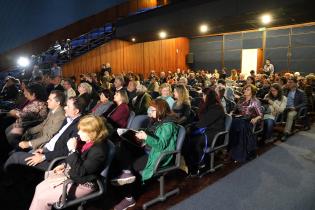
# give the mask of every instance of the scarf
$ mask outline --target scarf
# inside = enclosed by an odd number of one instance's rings
[[[90,142],[85,143],[82,148],[81,150],[81,154],[82,153],[90,149],[94,144],[94,142],[92,141],[88,141]]]

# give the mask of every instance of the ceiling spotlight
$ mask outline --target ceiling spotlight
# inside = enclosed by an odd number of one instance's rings
[[[199,29],[200,29],[201,34],[202,33],[206,33],[209,29],[207,25],[206,24],[202,24]]]
[[[137,40],[134,38],[132,38],[131,41],[134,42]]]
[[[25,67],[29,66],[30,62],[30,60],[28,58],[24,57],[20,57],[17,61],[17,63],[19,66],[24,68]]]
[[[159,31],[159,36],[162,40],[163,39],[167,37],[167,33],[165,31],[161,31],[160,33]]]
[[[272,19],[271,15],[267,14],[262,16],[261,15],[261,20],[264,25],[269,24],[272,20]]]

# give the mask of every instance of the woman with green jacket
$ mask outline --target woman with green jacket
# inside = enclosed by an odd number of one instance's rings
[[[166,101],[162,99],[157,99],[152,101],[148,110],[148,114],[154,123],[149,128],[144,131],[140,131],[135,134],[139,142],[142,142],[141,147],[136,146],[126,141],[122,141],[118,153],[118,158],[123,170],[120,176],[112,180],[113,185],[120,185],[131,184],[126,191],[127,196],[118,204],[113,208],[116,210],[121,210],[126,209],[135,205],[135,201],[131,192],[134,192],[133,188],[136,178],[135,174],[139,174],[143,183],[151,179],[153,175],[154,166],[161,153],[165,151],[172,151],[176,150],[176,145],[179,128],[174,122],[175,120]],[[172,159],[172,155],[164,157],[161,167],[168,165]]]

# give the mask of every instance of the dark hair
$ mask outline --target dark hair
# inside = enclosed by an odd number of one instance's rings
[[[292,77],[287,80],[289,80],[294,81],[292,82],[297,83],[298,82],[296,77]]]
[[[70,97],[68,100],[68,101],[71,100],[73,101],[73,104],[75,108],[79,110],[80,113],[84,113],[85,109],[85,108],[87,105],[84,99],[83,100],[81,96],[81,98],[79,97]]]
[[[281,80],[283,84],[286,84],[287,83],[287,79],[283,76],[279,79]]]
[[[278,91],[278,95],[275,97],[272,95],[271,90],[269,91],[268,95],[269,99],[273,100],[277,100],[281,101],[283,97],[283,94],[281,86],[277,83],[273,83],[270,88],[270,89],[273,88],[277,90]]]
[[[249,78],[253,81],[252,84],[255,85],[255,78],[252,76],[248,76],[247,79]]]
[[[42,76],[36,76],[34,79],[35,82],[39,82],[40,81],[43,79]]]
[[[65,99],[65,95],[62,91],[58,90],[53,90],[49,93],[52,94],[56,95],[55,96],[54,98],[55,100],[56,101],[60,103],[60,106],[64,106],[66,98]]]
[[[220,79],[216,82],[219,84],[227,85],[226,84],[226,83],[224,79]]]
[[[252,70],[251,69],[250,74],[255,73],[255,72],[256,71]]]
[[[213,88],[204,88],[202,92],[203,92],[204,95],[206,95],[206,97],[205,101],[201,104],[200,109],[199,115],[200,115],[206,112],[209,107],[210,107],[217,104],[218,105],[223,109],[222,105],[221,104],[220,100],[216,92]]]
[[[47,94],[46,90],[43,85],[36,83],[31,83],[24,87],[26,88],[25,89],[31,94],[35,94],[35,98],[38,100],[42,101],[46,101],[47,99]]]
[[[70,78],[66,78],[68,79],[63,79],[64,82],[68,82],[73,90],[74,89],[75,89],[74,81]]]
[[[104,89],[100,91],[99,94],[104,94],[105,97],[112,101],[113,99],[113,93],[108,89]]]
[[[172,113],[170,108],[167,102],[163,99],[155,99],[150,102],[150,106],[157,108],[156,109],[156,116],[157,120],[162,120],[168,116],[170,116]]]

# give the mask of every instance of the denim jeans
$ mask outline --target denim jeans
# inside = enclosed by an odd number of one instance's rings
[[[268,139],[272,137],[273,132],[273,128],[275,124],[275,121],[272,119],[264,119],[264,124],[263,139]]]

